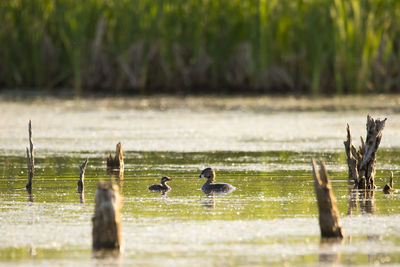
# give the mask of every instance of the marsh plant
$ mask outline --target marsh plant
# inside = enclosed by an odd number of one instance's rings
[[[399,92],[400,70],[400,2],[396,0],[368,0],[364,1],[342,0],[251,0],[247,1],[227,0],[200,0],[196,1],[178,0],[157,1],[141,0],[91,0],[87,1],[55,0],[37,0],[33,1],[9,0],[0,2],[0,88],[74,88],[73,94],[97,92],[114,93],[246,93],[332,93]]]

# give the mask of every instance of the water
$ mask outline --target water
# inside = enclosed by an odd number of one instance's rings
[[[373,116],[389,117],[378,156],[377,189],[372,197],[355,196],[355,200],[348,195],[346,160],[343,147],[346,122],[351,125],[354,137],[365,134],[366,111],[300,111],[245,108],[238,109],[196,108],[189,106],[144,108],[140,105],[122,105],[116,100],[107,106],[94,100],[85,102],[75,101],[36,102],[31,103],[3,101],[0,106],[0,145],[0,265],[73,265],[104,264],[154,266],[205,266],[236,266],[373,265],[381,263],[400,264],[400,194],[385,195],[381,190],[387,182],[390,170],[394,171],[396,187],[400,164],[400,142],[396,136],[400,123],[400,116],[394,111],[375,110]],[[125,150],[125,178],[120,181],[123,198],[122,223],[124,250],[119,257],[95,258],[91,250],[91,220],[94,210],[94,195],[98,178],[110,179],[106,173],[105,158],[120,140]],[[345,237],[343,243],[321,243],[318,222],[318,214],[311,173],[310,157],[321,157],[325,159],[337,200]],[[216,181],[229,183],[239,188],[231,194],[207,197],[200,189],[205,180],[197,178],[202,169],[210,166],[216,168]],[[33,186],[33,202],[30,202],[25,188],[27,172],[24,148],[27,144],[27,122],[30,117],[33,122],[33,139],[36,150],[36,171]],[[166,197],[147,191],[148,186],[157,182],[165,175],[174,179],[169,183],[172,189]],[[87,156],[89,160],[85,182],[85,203],[81,203],[77,188],[79,166]],[[357,202],[357,207],[349,213],[350,200]]]

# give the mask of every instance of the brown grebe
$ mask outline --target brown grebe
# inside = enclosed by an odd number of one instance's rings
[[[163,193],[167,192],[171,190],[171,189],[172,188],[165,183],[172,180],[172,179],[166,176],[165,176],[161,178],[161,184],[157,184],[151,185],[148,189],[151,191],[157,192],[161,192]]]
[[[207,180],[201,188],[203,192],[207,194],[214,193],[229,193],[235,190],[237,188],[227,183],[214,183],[215,181],[215,171],[211,168],[205,168],[201,173],[199,177],[199,178],[203,178],[203,177],[207,178]]]

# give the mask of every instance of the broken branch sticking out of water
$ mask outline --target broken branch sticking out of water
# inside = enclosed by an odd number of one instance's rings
[[[26,148],[27,160],[28,177],[28,181],[26,185],[26,190],[27,188],[28,192],[31,192],[32,186],[32,182],[34,175],[34,151],[32,139],[32,131],[31,120],[29,120],[28,128],[29,136],[29,142],[30,146]]]
[[[118,186],[113,183],[109,184],[103,183],[105,182],[99,179],[97,190],[95,196],[95,213],[92,219],[93,224],[92,235],[92,246],[94,250],[106,249],[115,250],[120,250],[122,241],[121,234],[121,216],[120,218],[121,199],[119,192]]]
[[[327,172],[325,168],[324,162],[320,159],[320,171],[318,172],[315,159],[313,157],[312,161],[313,173],[315,190],[318,204],[319,216],[319,221],[321,233],[321,238],[333,238],[342,239],[343,237],[339,214],[336,204],[336,199],[332,191]]]
[[[122,146],[120,142],[116,145],[116,153],[114,159],[111,154],[111,152],[107,160],[107,169],[110,170],[116,170],[123,171],[124,169],[124,159],[123,155]]]
[[[380,144],[385,123],[387,119],[381,120],[379,119],[375,120],[368,114],[366,123],[367,134],[366,143],[361,137],[361,145],[358,150],[353,145],[349,125],[347,125],[347,139],[344,143],[346,152],[349,171],[349,180],[353,181],[356,188],[363,189],[372,189],[375,187],[374,182],[376,163],[376,154]]]
[[[80,167],[80,177],[78,183],[78,192],[83,192],[84,188],[84,178],[86,167],[88,162],[88,158],[86,158],[86,159]]]
[[[393,172],[391,172],[389,183],[390,184],[386,184],[383,190],[385,194],[389,194],[393,192],[394,190],[393,176]]]

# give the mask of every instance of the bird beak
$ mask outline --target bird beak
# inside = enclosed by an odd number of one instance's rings
[[[198,179],[199,177],[199,179],[204,177],[204,174],[200,174],[202,175],[199,175]]]

